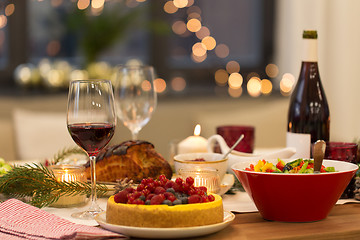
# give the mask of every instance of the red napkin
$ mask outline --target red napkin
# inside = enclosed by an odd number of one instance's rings
[[[101,239],[125,237],[126,236],[95,227],[77,224],[71,222],[67,220],[20,201],[15,199],[10,199],[0,204],[0,239],[4,240],[29,239],[37,240],[56,239]]]

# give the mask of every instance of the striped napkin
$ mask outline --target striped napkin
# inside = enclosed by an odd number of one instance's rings
[[[40,209],[15,199],[10,199],[0,204],[0,239],[2,240],[31,239],[36,240],[59,239],[99,239],[120,238],[126,236],[95,227],[78,224],[73,223],[56,215],[48,213]]]

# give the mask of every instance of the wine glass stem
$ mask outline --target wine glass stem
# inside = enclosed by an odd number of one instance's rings
[[[96,182],[96,157],[94,156],[90,156],[90,163],[91,181],[91,193],[90,197],[91,205],[88,211],[93,212],[101,212],[102,210],[97,203],[97,199]]]
[[[134,132],[132,132],[132,140],[138,140],[138,131]]]

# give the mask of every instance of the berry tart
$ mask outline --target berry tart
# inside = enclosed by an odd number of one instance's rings
[[[207,194],[206,186],[197,187],[193,186],[194,180],[191,176],[184,181],[182,178],[178,178],[174,181],[168,180],[164,175],[160,175],[159,179],[155,180],[151,178],[143,179],[137,188],[128,188],[110,197],[107,202],[106,219],[106,223],[128,226],[141,227],[164,228],[200,226],[223,222],[223,210],[222,199],[219,195],[213,194]]]

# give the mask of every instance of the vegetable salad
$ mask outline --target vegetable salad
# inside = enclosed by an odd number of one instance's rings
[[[307,159],[304,160],[300,158],[290,162],[286,163],[283,160],[279,159],[276,165],[267,161],[263,160],[259,160],[257,164],[256,165],[252,164],[251,163],[249,167],[245,168],[245,170],[250,171],[260,172],[281,173],[314,173],[314,161],[312,160]],[[335,172],[335,168],[333,167],[326,167],[322,165],[320,172],[322,173],[327,172]]]

